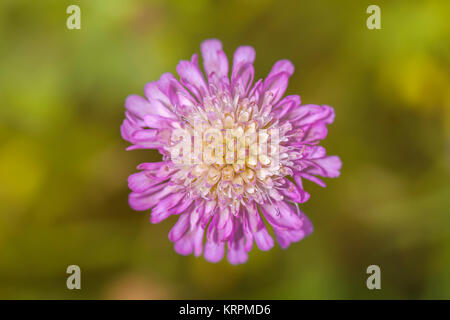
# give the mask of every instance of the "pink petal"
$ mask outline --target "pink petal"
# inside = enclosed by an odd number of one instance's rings
[[[135,192],[143,192],[147,190],[155,185],[165,180],[161,178],[152,177],[150,173],[143,171],[130,175],[128,179],[128,185],[131,190]]]
[[[324,106],[314,105],[308,104],[310,105],[303,105],[293,111],[291,118],[295,127],[299,127],[312,124],[319,121],[327,124],[331,124],[334,120],[335,116],[334,109],[329,106]]]
[[[300,106],[301,102],[300,96],[296,95],[285,96],[282,100],[279,101],[275,107],[273,107],[272,112],[273,116],[280,119],[284,117],[286,115],[293,110],[294,110]]]
[[[175,206],[169,210],[169,213],[172,215],[176,215],[186,211],[190,211],[191,208],[190,208],[193,204],[193,198],[190,198],[189,196],[189,198],[182,200]]]
[[[134,143],[143,142],[153,142],[156,140],[158,132],[157,130],[148,129],[144,129],[142,130],[138,130],[134,131],[131,137]]]
[[[220,41],[216,39],[209,39],[202,42],[201,47],[201,51],[204,63],[204,67],[206,74],[208,77],[212,74],[214,74],[220,79],[228,76],[228,60],[225,54],[222,49],[222,45]]]
[[[140,96],[136,95],[131,95],[126,98],[125,102],[125,106],[127,110],[133,114],[138,116],[143,119],[144,116],[152,113],[152,108],[149,102],[145,99]]]
[[[181,239],[189,229],[189,218],[190,214],[188,213],[183,213],[179,218],[169,233],[169,240],[173,242],[175,242]]]
[[[227,258],[230,263],[234,265],[245,263],[248,259],[248,255],[244,247],[244,238],[242,238],[237,241],[229,241],[228,244]]]
[[[237,93],[242,97],[246,96],[252,84],[254,77],[254,67],[250,62],[245,64],[240,64],[237,68],[236,72],[233,73],[231,80],[231,84],[233,93]]]
[[[254,70],[253,63],[255,59],[255,51],[252,47],[248,46],[241,46],[235,51],[233,59],[233,67],[231,79],[231,85],[233,90],[239,90],[241,96],[246,96],[252,84],[254,76]]]
[[[182,255],[188,255],[192,253],[196,256],[200,256],[202,252],[203,248],[203,235],[204,229],[200,226],[196,226],[195,229],[184,234],[184,236],[175,242],[174,247],[176,252]]]
[[[138,127],[128,119],[125,119],[122,124],[120,128],[121,135],[123,139],[129,142],[133,143],[132,136],[135,131],[139,129],[139,127]]]
[[[225,248],[225,243],[223,242],[215,242],[207,240],[205,245],[204,252],[204,258],[208,261],[214,263],[216,263],[222,260],[224,256]]]
[[[255,59],[255,51],[253,47],[249,46],[241,46],[236,49],[236,50],[233,57],[233,69],[232,74],[236,73],[238,68],[241,65],[248,64],[253,64]]]
[[[333,178],[340,176],[340,170],[342,166],[342,162],[338,156],[329,156],[319,159],[312,161],[317,165],[306,171],[310,174],[317,175],[324,177]]]
[[[303,158],[306,159],[311,160],[318,159],[322,158],[326,156],[326,151],[324,147],[320,146],[305,146],[305,148],[303,152]]]
[[[148,127],[153,128],[159,129],[170,128],[174,128],[177,126],[178,122],[170,118],[164,117],[157,115],[146,115],[144,118],[145,123]]]
[[[307,201],[309,199],[310,195],[305,191],[304,192],[301,182],[301,178],[300,180],[300,184],[296,181],[298,185],[295,184],[287,179],[285,179],[285,184],[281,190],[280,191],[282,194],[290,200],[297,203],[303,203]]]
[[[291,243],[300,241],[301,240],[313,232],[313,228],[312,224],[308,218],[303,214],[301,216],[302,224],[302,228],[297,230],[282,229],[274,227],[274,232],[278,242],[283,249],[287,248]]]
[[[228,246],[227,257],[229,262],[234,265],[244,263],[247,261],[248,257],[247,253],[251,248],[253,242],[251,237],[246,237],[244,230],[244,226],[242,222],[242,218],[234,217],[233,220],[233,233],[228,242]]]
[[[208,227],[207,234],[207,239],[216,243],[227,240],[230,235],[232,234],[233,228],[233,224],[231,219],[227,219],[226,223],[220,229],[219,222],[219,216],[222,214],[215,214],[212,219]]]
[[[279,201],[273,205],[267,204],[260,206],[260,208],[268,222],[275,227],[291,229],[300,229],[302,226],[302,222],[296,213],[293,208],[292,208],[287,204],[283,201]]]
[[[266,228],[264,228],[259,231],[254,233],[253,235],[256,243],[259,249],[263,251],[267,251],[271,249],[274,245],[274,243],[273,239],[269,234]]]
[[[150,221],[155,224],[160,222],[164,220],[171,215],[170,209],[176,206],[185,195],[184,193],[174,193],[164,198],[160,198],[160,199],[156,206],[152,209]]]
[[[217,203],[216,201],[207,201],[206,200],[204,213],[201,219],[201,223],[203,227],[207,227],[206,226],[210,220],[214,213],[216,209]]]
[[[326,138],[328,131],[325,123],[321,122],[316,122],[316,123],[310,126],[304,130],[305,132],[304,137],[303,135],[302,142],[305,143],[312,143]]]
[[[170,186],[166,183],[166,184],[157,185],[149,189],[142,193],[138,192],[134,192],[130,193],[129,198],[129,203],[131,208],[138,211],[148,210],[154,206],[163,198],[173,191],[174,188]]]
[[[265,94],[268,94],[273,97],[271,99],[271,104],[276,104],[281,98],[284,94],[287,88],[288,84],[288,80],[290,75],[286,72],[282,72],[274,75],[265,79],[264,82],[264,87]]]
[[[180,76],[182,82],[196,97],[199,101],[203,101],[203,97],[207,96],[208,92],[208,88],[204,78],[199,68],[193,63],[189,61],[180,61],[176,68],[177,71]]]
[[[295,68],[291,61],[287,60],[283,59],[285,60],[280,60],[275,63],[272,68],[267,77],[268,78],[275,75],[280,73],[283,72],[287,73],[289,76],[290,77],[294,72]]]
[[[317,184],[322,187],[326,187],[326,185],[324,181],[312,175],[302,172],[300,173],[295,175],[294,177],[296,181],[301,178],[304,178],[313,182]]]

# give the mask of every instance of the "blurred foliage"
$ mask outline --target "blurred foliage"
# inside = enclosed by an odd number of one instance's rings
[[[449,1],[278,1],[272,0],[212,1],[138,0],[44,1],[2,0],[0,4],[0,256],[0,298],[272,298],[276,299],[327,298],[381,299],[450,298],[450,77],[450,34],[448,26]],[[152,151],[125,152],[126,145],[118,131],[124,115],[124,98],[131,93],[143,94],[143,85],[167,71],[174,72],[177,62],[199,51],[200,41],[212,37],[221,39],[230,59],[237,46],[247,44],[254,46],[257,52],[256,75],[263,78],[277,59],[288,58],[296,65],[296,72],[291,79],[288,94],[300,94],[304,103],[330,104],[335,108],[337,116],[324,143],[329,153],[341,155],[344,165],[340,179],[329,180],[326,190],[307,183],[313,197],[303,208],[316,227],[313,235],[284,251],[277,247],[269,252],[251,251],[248,264],[235,267],[224,261],[213,265],[200,258],[178,256],[166,236],[176,217],[157,225],[150,225],[147,213],[134,212],[127,205],[127,178],[139,163],[159,160],[159,155]],[[366,267],[371,264],[380,265],[382,272],[382,291],[369,291],[366,287]],[[66,290],[66,266],[78,264],[82,271],[82,291]],[[370,3],[381,6],[382,30],[368,30],[366,8]],[[82,30],[68,30],[66,9],[71,3],[81,6]]]

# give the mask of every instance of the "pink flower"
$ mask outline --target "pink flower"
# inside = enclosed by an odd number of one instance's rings
[[[253,83],[255,50],[248,46],[239,47],[234,54],[230,78],[228,61],[220,41],[214,39],[204,41],[201,45],[205,78],[199,66],[197,54],[189,61],[181,61],[176,68],[181,80],[168,73],[163,74],[159,80],[147,84],[144,89],[146,98],[136,95],[129,96],[126,100],[126,117],[120,129],[124,139],[133,144],[127,149],[158,149],[163,156],[163,162],[145,163],[138,166],[139,172],[130,176],[128,181],[130,189],[129,204],[135,210],[151,210],[151,223],[158,223],[172,215],[179,215],[178,220],[169,233],[169,238],[175,245],[175,251],[183,255],[203,255],[209,262],[219,262],[227,251],[228,262],[234,264],[245,263],[254,241],[260,250],[270,250],[275,244],[266,227],[262,217],[269,223],[280,246],[285,249],[293,242],[298,242],[313,231],[312,224],[297,205],[306,201],[311,197],[303,188],[302,179],[307,179],[325,187],[320,177],[333,178],[339,176],[341,162],[338,156],[327,156],[325,149],[317,144],[328,135],[326,126],[334,121],[334,111],[332,107],[315,105],[301,105],[300,97],[296,95],[283,97],[294,68],[290,60],[277,61],[265,79]],[[214,151],[219,161],[212,163],[201,161],[204,155],[188,155],[192,162],[178,162],[173,157],[173,149],[182,145],[180,140],[175,138],[174,131],[181,130],[205,138],[209,129],[218,129],[218,133],[230,130],[258,133],[258,142],[245,140],[244,163],[230,162],[218,151]],[[266,153],[251,159],[252,150],[260,150],[263,140],[278,141],[278,145],[270,144]],[[199,144],[206,150],[207,138]],[[275,139],[271,134],[276,132],[279,139]],[[228,140],[222,145],[227,149]],[[233,148],[229,155],[236,155]]]

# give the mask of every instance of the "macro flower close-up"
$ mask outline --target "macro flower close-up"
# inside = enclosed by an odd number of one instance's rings
[[[201,43],[204,75],[200,68],[198,56],[194,54],[190,61],[180,61],[176,69],[181,80],[169,73],[163,74],[159,80],[147,84],[144,89],[145,97],[131,95],[126,100],[126,118],[121,127],[122,137],[132,144],[128,149],[157,149],[163,157],[161,162],[140,164],[137,172],[129,177],[129,205],[137,211],[151,210],[151,223],[158,223],[172,215],[179,215],[178,220],[169,233],[169,238],[175,245],[175,252],[185,255],[203,256],[210,262],[219,262],[226,252],[230,264],[246,263],[254,242],[261,251],[270,250],[275,244],[262,219],[267,219],[280,246],[285,249],[293,242],[298,242],[313,231],[312,223],[299,207],[299,203],[306,202],[311,195],[303,189],[303,178],[325,186],[319,177],[336,178],[342,165],[339,157],[326,155],[325,149],[317,144],[327,136],[327,125],[333,123],[335,115],[332,107],[310,104],[302,105],[299,95],[284,96],[290,78],[294,72],[294,65],[288,60],[278,60],[264,79],[254,81],[255,50],[249,46],[241,46],[235,51],[231,69],[220,40],[212,39]],[[185,151],[191,149],[192,138],[199,138],[200,142],[194,141],[194,154]],[[174,133],[181,130],[187,133],[188,139]],[[177,150],[184,161],[173,157]],[[217,143],[211,148],[212,141]]]
[[[155,300],[138,305],[169,318],[224,318],[244,315],[273,318],[297,314],[309,302],[296,304],[294,300],[328,300],[337,308],[336,300],[440,300],[450,298],[450,108],[450,29],[448,25],[449,0],[364,2],[356,1],[233,0],[171,1],[7,1],[0,4],[1,28],[0,93],[4,107],[0,107],[0,300]],[[341,308],[355,308],[344,301]],[[318,310],[314,301],[310,311]]]

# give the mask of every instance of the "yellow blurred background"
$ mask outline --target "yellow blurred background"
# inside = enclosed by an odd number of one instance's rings
[[[291,1],[261,0],[193,1],[94,0],[76,1],[48,0],[42,1],[2,0],[0,7],[0,298],[39,299],[174,299],[228,298],[239,299],[450,299],[450,54],[449,1]],[[174,72],[177,62],[199,52],[200,41],[213,37],[221,39],[229,59],[238,45],[249,44],[256,48],[256,78],[264,77],[277,59],[289,58],[296,67],[287,94],[300,94],[304,103],[329,104],[335,108],[336,120],[323,144],[330,154],[339,154],[344,164],[340,178],[328,181],[325,190],[311,183],[305,185],[313,197],[301,207],[314,223],[315,231],[311,236],[283,251],[278,246],[267,253],[253,249],[246,265],[232,266],[225,261],[213,265],[202,258],[178,256],[167,236],[176,216],[156,226],[149,223],[149,213],[134,212],[127,204],[127,178],[139,163],[159,160],[157,152],[145,150],[125,152],[127,143],[120,138],[119,128],[124,116],[124,100],[130,93],[142,94],[145,83],[158,79],[162,72]],[[66,267],[72,264],[80,265],[82,290],[66,289]],[[66,29],[67,8],[71,3],[81,7],[81,30]],[[381,290],[368,290],[366,269],[371,263],[381,267]],[[381,7],[381,30],[368,30],[366,9],[372,3]]]

